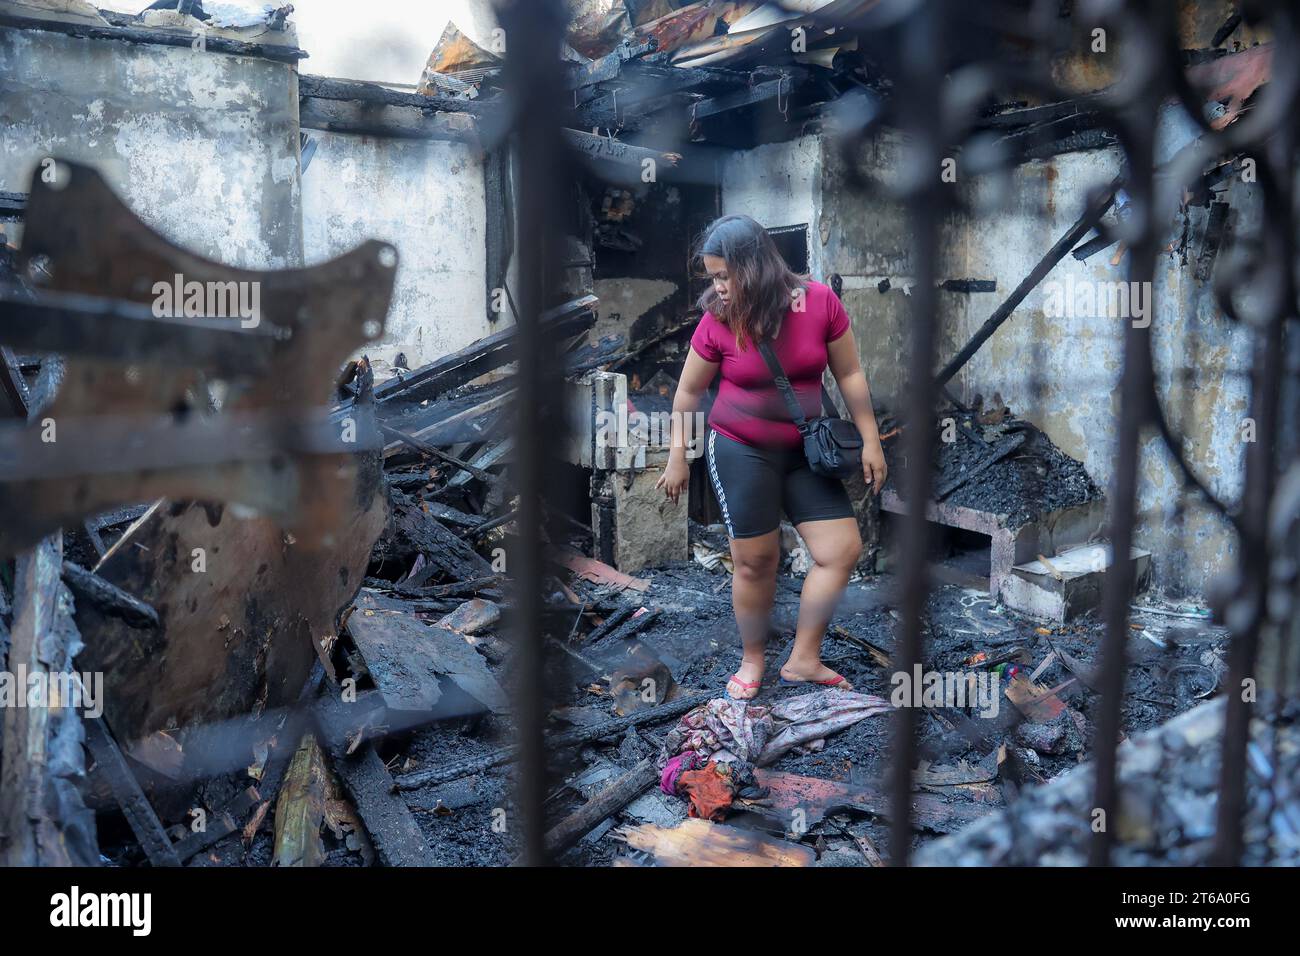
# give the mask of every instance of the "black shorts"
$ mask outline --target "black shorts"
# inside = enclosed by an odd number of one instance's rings
[[[815,474],[810,468],[802,448],[784,449],[759,448],[732,440],[710,428],[706,440],[706,461],[711,482],[730,538],[747,538],[767,534],[779,528],[782,509],[794,526],[806,521],[854,517],[854,510],[841,480]]]

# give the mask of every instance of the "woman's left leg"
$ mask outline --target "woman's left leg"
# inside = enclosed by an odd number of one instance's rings
[[[823,682],[832,680],[839,675],[821,662],[821,646],[825,632],[843,594],[850,576],[862,553],[862,543],[856,518],[846,517],[833,519],[804,521],[796,526],[809,551],[813,564],[806,577],[802,591],[794,647],[788,660],[781,670],[781,675],[789,680]],[[845,679],[834,685],[846,689],[852,689]]]

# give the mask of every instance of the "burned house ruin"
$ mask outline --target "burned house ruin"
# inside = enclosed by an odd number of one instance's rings
[[[1295,865],[1300,859],[1297,600],[1300,596],[1300,353],[1295,338],[1296,20],[1286,3],[535,0],[475,5],[489,29],[448,22],[420,74],[379,81],[315,74],[292,6],[179,2],[127,13],[78,0],[0,0],[0,861],[7,865],[224,866]],[[668,460],[668,421],[704,285],[693,243],[712,220],[735,212],[760,221],[791,268],[831,287],[849,313],[891,475],[882,492],[847,481],[865,548],[822,646],[853,692],[775,686],[796,623],[810,551],[784,522],[764,688],[750,703],[722,693],[739,657],[728,534],[701,457],[677,505],[656,486]],[[973,696],[924,695],[923,674]]]

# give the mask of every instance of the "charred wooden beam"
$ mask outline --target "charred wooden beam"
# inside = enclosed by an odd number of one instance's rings
[[[486,239],[485,302],[488,321],[494,324],[501,318],[502,312],[495,307],[498,297],[498,290],[506,291],[509,265],[515,246],[514,221],[513,178],[511,170],[511,150],[503,144],[488,151],[484,161],[484,186]]]
[[[298,79],[300,100],[307,99],[355,102],[372,107],[410,107],[426,112],[456,112],[480,115],[490,110],[490,106],[483,102],[452,97],[403,92],[390,89],[378,83],[349,80],[341,80],[301,73]]]
[[[0,27],[59,33],[78,38],[99,39],[190,48],[195,41],[191,32],[169,31],[132,25],[94,24],[23,16],[11,13],[0,13]],[[204,37],[205,50],[210,53],[214,52],[295,64],[308,55],[304,50],[286,44],[250,42],[209,34]]]
[[[348,736],[340,730],[349,726],[348,710],[354,705],[344,704],[335,687],[334,692],[327,691],[320,701],[319,720],[327,730],[322,741],[331,762],[368,833],[381,861],[387,866],[429,866],[437,863],[433,851],[419,829],[406,803],[396,792],[392,778],[372,743],[363,744],[353,752],[349,752]]]
[[[739,91],[705,99],[698,102],[692,109],[693,118],[698,120],[743,108],[771,99],[790,96],[794,90],[795,78],[790,76],[783,76],[755,84]]]
[[[937,385],[941,387],[949,382],[956,374],[1009,317],[1028,295],[1050,272],[1061,259],[1097,224],[1113,202],[1121,182],[1117,178],[1111,182],[1104,192],[1087,206],[1082,214],[1064,235],[1059,238],[1028,274],[967,343],[945,366],[937,376]]]
[[[381,423],[380,428],[385,437],[401,442],[422,453],[428,455],[453,466],[458,471],[463,471],[482,481],[490,482],[494,480],[494,476],[473,464],[464,461],[445,452],[441,449],[418,438]]]
[[[448,446],[467,441],[482,441],[490,435],[489,425],[499,412],[514,401],[516,390],[512,388],[468,406],[452,404],[452,410],[444,409],[422,410],[400,421],[407,435],[430,445]],[[385,445],[385,457],[393,457],[406,443],[402,441],[392,441]]]
[[[58,532],[17,558],[14,582],[14,614],[6,668],[11,676],[21,670],[28,676],[20,692],[27,694],[34,681],[47,689],[46,706],[8,707],[0,740],[0,866],[94,866],[99,858],[93,814],[85,807],[77,785],[84,768],[81,715],[72,698],[49,702],[49,688],[74,689],[69,678],[80,637],[72,618],[72,600],[61,580],[62,538]]]
[[[85,721],[86,744],[95,760],[96,772],[104,776],[117,803],[150,862],[155,867],[179,867],[182,861],[121,752],[101,718]]]
[[[632,167],[639,171],[647,159],[653,161],[659,169],[676,167],[679,158],[678,154],[630,145],[615,138],[567,129],[563,133],[565,141],[588,161],[594,163],[611,163],[621,166]]]
[[[63,580],[77,598],[93,604],[103,613],[121,618],[130,626],[138,628],[157,628],[160,624],[159,615],[153,607],[92,572],[70,561],[64,561],[62,572]]]
[[[591,800],[547,832],[545,839],[547,850],[553,857],[572,846],[583,836],[609,817],[623,808],[648,788],[658,779],[659,773],[652,758],[646,758],[596,794]],[[517,860],[511,865],[519,865],[522,860]]]
[[[479,136],[473,120],[461,115],[468,111],[432,112],[417,105],[385,105],[359,101],[310,97],[299,97],[299,120],[303,128],[333,132],[398,139],[442,140],[478,144]],[[310,154],[304,151],[304,160],[310,162]]]
[[[552,737],[547,740],[548,749],[555,750],[601,739],[625,732],[630,727],[657,723],[677,717],[717,696],[712,691],[706,691],[661,704],[655,707],[638,710],[623,717],[615,718]],[[407,791],[434,784],[443,783],[513,761],[519,755],[516,747],[505,747],[483,756],[449,763],[423,771],[406,774],[396,778],[394,786],[398,791]]]
[[[518,327],[512,326],[411,372],[403,377],[385,382],[374,389],[375,398],[381,404],[398,398],[420,400],[451,390],[514,360]],[[595,310],[599,302],[597,297],[589,294],[543,312],[540,320],[544,334],[565,337],[583,332],[596,321]]]

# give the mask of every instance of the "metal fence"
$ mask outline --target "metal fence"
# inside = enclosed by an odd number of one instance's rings
[[[1243,4],[1244,17],[1271,25],[1277,43],[1271,80],[1250,111],[1222,129],[1211,122],[1186,77],[1177,36],[1177,5],[1153,0],[1110,0],[1079,7],[1122,40],[1122,79],[1091,103],[1123,152],[1123,173],[1107,194],[1080,198],[1081,230],[1071,230],[1071,246],[1101,217],[1119,185],[1128,196],[1128,213],[1112,226],[1097,226],[1128,244],[1127,280],[1151,287],[1167,215],[1185,188],[1215,159],[1252,160],[1265,204],[1260,230],[1240,243],[1245,254],[1220,263],[1214,291],[1222,313],[1249,330],[1254,346],[1249,415],[1257,422],[1257,440],[1246,445],[1244,492],[1240,501],[1220,501],[1188,462],[1158,398],[1149,327],[1125,323],[1108,527],[1115,560],[1105,578],[1100,718],[1094,739],[1095,807],[1111,815],[1117,804],[1117,767],[1134,567],[1129,556],[1138,512],[1139,444],[1145,432],[1157,434],[1181,473],[1186,501],[1199,500],[1229,521],[1239,541],[1240,566],[1220,590],[1218,609],[1232,636],[1214,861],[1231,865],[1242,857],[1249,721],[1258,708],[1238,690],[1258,672],[1262,638],[1295,644],[1296,541],[1300,509],[1300,460],[1281,461],[1285,397],[1297,371],[1286,366],[1288,322],[1296,316],[1294,199],[1296,99],[1300,73],[1294,8],[1286,2]],[[902,194],[909,209],[914,273],[905,408],[904,450],[909,461],[931,461],[935,408],[952,369],[937,377],[939,331],[936,280],[942,218],[958,204],[958,194],[937,175],[944,157],[972,143],[979,108],[991,94],[1023,89],[1054,103],[1072,95],[1052,82],[1048,56],[1062,43],[1059,0],[1023,3],[885,2],[846,22],[824,19],[818,24],[861,31],[892,85],[892,96],[871,98],[841,138],[847,156],[888,124],[909,136],[914,167],[936,174],[906,176]],[[575,168],[560,135],[569,117],[559,52],[565,17],[562,0],[526,0],[503,5],[499,14],[508,41],[505,72],[511,135],[518,154],[520,376],[516,481],[521,494],[519,551],[513,558],[521,665],[518,716],[522,747],[518,788],[528,863],[547,863],[543,839],[545,779],[541,530],[548,463],[562,422],[549,401],[557,394],[558,364],[537,330],[538,316],[559,273],[555,255],[564,234],[561,185]],[[896,665],[906,673],[922,661],[925,606],[930,588],[925,510],[911,507],[904,521],[898,581],[902,618]],[[918,757],[916,708],[898,708],[891,745],[891,863],[909,863],[911,778]],[[1204,133],[1197,143],[1159,171],[1155,160],[1155,116],[1170,98],[1182,104]],[[910,502],[929,501],[933,475],[920,467],[908,469],[901,495]],[[980,40],[993,34],[1016,36],[1027,53],[1013,61],[992,55]],[[1110,827],[1096,832],[1089,857],[1095,866],[1109,863],[1115,837]],[[864,175],[854,184],[865,199],[887,188]],[[992,176],[1023,158],[1009,153],[987,170]],[[1281,708],[1287,686],[1269,701]]]

